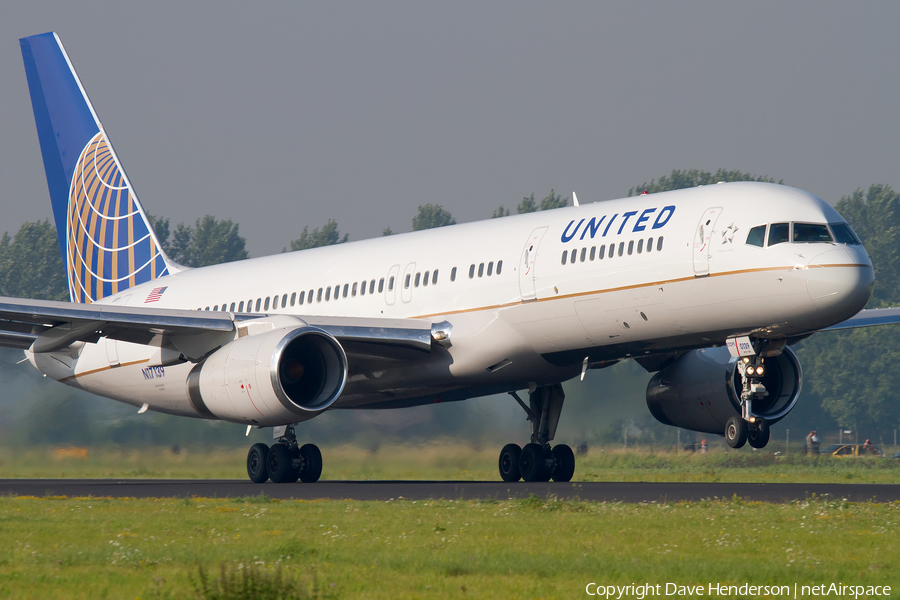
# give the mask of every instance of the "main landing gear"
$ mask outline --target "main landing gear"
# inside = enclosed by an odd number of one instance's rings
[[[269,479],[276,483],[295,483],[298,479],[306,483],[318,482],[322,471],[322,456],[318,447],[313,444],[298,446],[293,425],[275,428],[275,436],[279,440],[270,447],[262,443],[255,444],[250,448],[247,458],[247,471],[250,479],[256,483],[263,483]]]
[[[554,438],[565,396],[560,384],[555,385],[538,387],[529,392],[529,406],[524,403],[514,391],[509,393],[525,411],[532,426],[531,442],[521,449],[517,444],[508,444],[502,448],[499,459],[499,469],[502,480],[509,482],[515,482],[521,479],[531,482],[553,480],[557,482],[567,482],[571,480],[575,467],[575,458],[572,449],[563,443],[551,448],[549,442]]]
[[[761,381],[765,372],[764,359],[759,355],[739,357],[737,368],[742,380],[741,406],[742,416],[733,416],[726,421],[725,432],[726,443],[733,448],[739,448],[749,441],[751,447],[759,449],[767,446],[770,436],[769,426],[764,418],[752,415],[752,404],[754,400],[760,400],[769,394]]]

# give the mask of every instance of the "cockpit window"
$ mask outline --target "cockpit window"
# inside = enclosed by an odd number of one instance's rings
[[[832,237],[825,224],[799,223],[793,223],[793,242],[798,243],[811,243],[822,242],[829,243],[833,241]]]
[[[769,232],[768,245],[770,247],[777,244],[784,243],[789,241],[789,233],[790,227],[789,223],[776,223],[771,225]]]
[[[839,243],[851,245],[860,245],[861,243],[850,227],[845,223],[831,223],[829,225],[837,242]]]
[[[761,225],[751,229],[747,237],[746,244],[760,247],[764,247],[765,239],[766,225]]]

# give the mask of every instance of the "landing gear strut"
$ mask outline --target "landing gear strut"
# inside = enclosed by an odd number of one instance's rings
[[[741,417],[733,416],[726,422],[725,433],[726,443],[733,448],[741,448],[748,440],[752,448],[762,448],[766,446],[769,440],[770,434],[768,423],[762,418],[752,414],[752,405],[754,400],[760,400],[769,394],[761,381],[765,372],[764,360],[760,354],[738,358],[737,368],[742,380],[741,405]]]
[[[322,456],[318,447],[313,444],[298,445],[293,425],[275,427],[274,436],[278,441],[270,447],[260,442],[251,446],[247,458],[247,470],[250,480],[256,483],[263,483],[269,479],[276,483],[292,483],[300,480],[306,483],[317,482],[322,472]]]
[[[531,443],[522,448],[515,444],[508,444],[502,449],[499,459],[499,469],[501,477],[504,481],[513,482],[523,479],[527,481],[548,481],[552,478],[556,482],[569,482],[574,474],[575,462],[574,453],[568,445],[560,444],[551,448],[550,441],[554,438],[565,396],[560,384],[538,387],[529,392],[529,404],[525,404],[515,392],[509,392],[526,413],[532,427]]]

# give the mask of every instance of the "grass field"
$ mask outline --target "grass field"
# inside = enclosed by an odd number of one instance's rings
[[[595,447],[586,455],[577,457],[575,481],[851,482],[858,483],[900,483],[900,460],[873,457],[855,458],[815,457],[792,453],[786,456],[764,451],[753,452],[748,448],[726,451],[724,447],[713,447],[708,454],[641,448]],[[78,449],[41,447],[17,448],[1,447],[0,452],[0,478],[152,478],[245,479],[246,448],[208,449],[201,453],[186,448],[174,453],[170,448],[123,449],[114,447]],[[366,479],[497,480],[497,448],[478,448],[441,441],[421,446],[382,446],[375,452],[353,446],[323,447],[324,461],[323,479],[361,480]]]
[[[214,581],[224,566],[227,572],[274,576],[275,569],[315,597],[356,598],[563,598],[583,596],[586,584],[674,583],[706,586],[710,583],[776,585],[839,582],[856,585],[890,585],[900,591],[900,504],[858,504],[813,499],[785,505],[747,503],[738,499],[687,503],[628,505],[531,499],[475,502],[433,501],[421,502],[277,501],[266,498],[162,500],[83,498],[5,498],[0,498],[0,598],[211,598],[193,591],[191,577],[197,583],[201,565]]]
[[[725,584],[789,585],[839,582],[856,585],[890,585],[900,593],[900,504],[849,503],[815,498],[784,505],[745,502],[740,499],[637,505],[548,500],[387,502],[327,501],[278,501],[262,496],[242,499],[188,499],[30,498],[0,497],[0,598],[206,598],[565,598],[585,595],[585,584],[624,585],[635,583],[694,585]],[[576,481],[900,482],[900,461],[880,458],[845,459],[714,449],[707,454],[596,447],[577,460]],[[201,453],[163,448],[137,450],[57,448],[16,450],[0,449],[0,477],[101,477],[244,478],[245,449],[223,449]],[[437,442],[426,447],[383,446],[376,452],[349,446],[325,448],[325,479],[424,479],[497,480],[495,451]],[[301,594],[214,594],[224,574],[225,581],[300,589]],[[201,568],[208,588],[201,590]]]

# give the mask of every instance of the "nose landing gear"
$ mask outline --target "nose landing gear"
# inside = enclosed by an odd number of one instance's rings
[[[762,448],[767,445],[770,437],[769,425],[764,418],[753,415],[752,406],[754,400],[760,400],[769,394],[761,381],[765,373],[765,368],[762,357],[757,354],[739,358],[737,368],[742,380],[741,405],[741,417],[733,416],[726,421],[725,432],[726,443],[733,448],[740,448],[748,441],[753,448]]]
[[[569,482],[574,474],[575,464],[574,454],[569,446],[562,444],[551,447],[549,442],[554,438],[565,396],[560,384],[550,386],[537,387],[529,393],[529,405],[525,404],[514,391],[509,393],[527,413],[527,418],[532,426],[531,442],[522,448],[515,444],[508,444],[502,449],[499,459],[499,469],[502,480],[509,482],[514,482],[520,479],[531,482],[546,481]]]

